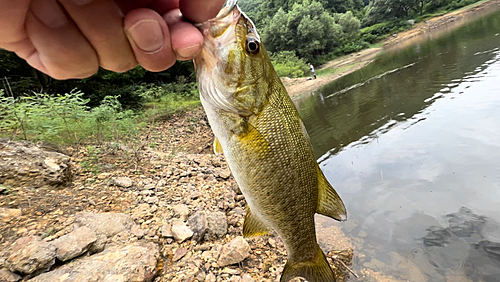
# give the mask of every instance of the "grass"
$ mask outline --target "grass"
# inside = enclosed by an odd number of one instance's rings
[[[382,41],[372,44],[369,45],[369,48],[382,48],[384,44],[384,43],[385,42]]]
[[[351,69],[356,67],[359,63],[355,63],[353,64],[349,64],[339,67],[340,68],[330,67],[319,70],[316,72],[317,76],[326,76],[333,75],[345,72],[350,70]]]

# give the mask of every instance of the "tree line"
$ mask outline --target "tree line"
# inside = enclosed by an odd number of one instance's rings
[[[298,77],[310,74],[306,63],[321,64],[338,56],[357,51],[377,42],[394,33],[409,28],[408,20],[412,19],[417,22],[438,14],[468,5],[479,0],[239,0],[240,7],[252,18],[258,29],[279,75],[283,76]],[[91,78],[80,80],[56,81],[33,69],[15,55],[4,50],[0,50],[0,87],[5,95],[16,96],[30,95],[32,92],[60,94],[68,93],[75,89],[82,91],[85,99],[90,99],[89,106],[98,106],[106,96],[119,96],[120,103],[127,108],[140,108],[146,101],[140,91],[151,89],[151,85],[161,86],[170,91],[166,84],[177,84],[193,83],[195,79],[193,65],[189,62],[179,62],[171,69],[157,73],[151,73],[139,67],[126,73],[120,74],[101,70]],[[185,89],[186,95],[191,95],[191,85]]]

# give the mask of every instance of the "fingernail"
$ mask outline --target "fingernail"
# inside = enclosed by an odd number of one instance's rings
[[[64,12],[59,5],[55,0],[36,0],[32,1],[31,8],[31,12],[41,21],[47,26],[51,28],[56,28],[65,25],[68,21],[66,16]]]
[[[73,0],[74,3],[78,5],[85,5],[89,4],[94,0]]]
[[[161,50],[164,44],[164,39],[163,32],[161,26],[159,22],[155,20],[143,20],[138,22],[127,30],[127,32],[131,38],[135,43],[142,51],[150,53],[155,52]]]
[[[200,45],[198,44],[196,45],[195,45],[176,50],[177,55],[179,60],[187,60],[191,59],[197,55],[199,53],[200,49]]]

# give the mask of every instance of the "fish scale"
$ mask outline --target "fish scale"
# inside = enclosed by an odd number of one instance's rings
[[[201,100],[216,139],[213,147],[218,153],[223,152],[231,171],[247,202],[248,208],[243,227],[243,236],[263,235],[274,229],[283,240],[289,257],[281,277],[281,281],[288,281],[295,277],[302,277],[311,282],[330,282],[336,280],[324,254],[317,243],[314,221],[314,214],[319,213],[338,220],[345,220],[346,214],[344,204],[336,192],[326,179],[317,164],[309,138],[297,111],[275,71],[251,20],[241,12],[233,0],[215,18],[198,26],[204,35],[205,41],[202,52],[194,59]]]

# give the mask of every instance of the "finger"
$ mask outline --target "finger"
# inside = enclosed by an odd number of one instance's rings
[[[149,7],[150,4],[155,1],[164,1],[171,2],[171,0],[114,0],[114,1],[118,6],[124,15],[128,14],[131,11],[135,9],[141,8],[145,8]]]
[[[202,45],[203,41],[203,36],[198,29],[191,24],[186,22],[182,21],[182,15],[179,9],[175,9],[167,13],[163,16],[169,28],[172,47],[177,56],[177,60],[189,60],[195,57],[201,50]]]
[[[141,8],[132,11],[126,15],[124,22],[125,31],[136,57],[137,61],[146,69],[150,71],[161,71],[170,67],[175,63],[176,55],[172,49],[169,30],[165,22],[160,15],[150,9]]]
[[[26,18],[26,27],[28,35],[36,50],[30,55],[27,58],[28,63],[37,69],[57,79],[83,78],[88,77],[98,71],[98,61],[96,53],[92,47],[79,31],[75,25],[68,19],[63,10],[55,0],[32,0],[31,6]]]
[[[225,0],[179,0],[179,7],[182,13],[186,18],[195,23],[201,23],[213,18],[216,17],[222,6],[225,2]]]
[[[152,9],[161,15],[163,15],[168,12],[172,10],[180,8],[179,7],[179,0],[153,0],[149,5],[148,7]]]
[[[118,6],[111,0],[59,0],[80,31],[90,43],[97,53],[99,61],[99,65],[105,69],[117,72],[124,72],[134,68],[137,64],[134,54],[123,29],[123,17]]]
[[[12,44],[26,39],[27,35],[24,24],[25,22],[26,14],[29,8],[30,0],[18,0],[14,1],[10,0],[0,0],[0,19],[0,47],[4,47],[4,44],[10,43]]]

